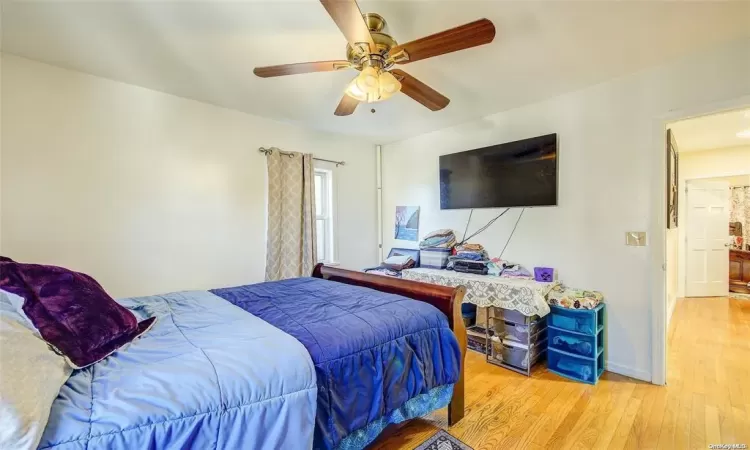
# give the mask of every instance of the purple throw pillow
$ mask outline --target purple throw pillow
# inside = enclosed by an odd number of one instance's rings
[[[43,339],[66,358],[74,368],[82,368],[102,360],[121,347],[137,338],[149,329],[155,321],[155,316],[139,322],[133,313],[113,300],[95,280],[87,275],[58,267],[13,262],[6,259],[0,260],[0,288],[24,298],[23,311],[39,332]]]

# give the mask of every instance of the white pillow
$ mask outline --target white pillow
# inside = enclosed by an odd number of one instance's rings
[[[63,357],[53,352],[41,337],[21,309],[24,300],[17,295],[0,290],[0,449],[10,448],[17,449],[36,449],[40,441],[49,417],[51,406],[58,394],[61,387],[67,380],[72,370]]]

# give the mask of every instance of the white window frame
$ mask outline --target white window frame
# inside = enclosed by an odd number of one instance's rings
[[[323,243],[325,251],[324,255],[318,254],[318,261],[330,265],[338,264],[337,252],[336,225],[336,188],[334,176],[334,171],[326,166],[324,162],[315,163],[314,176],[322,178],[322,191],[320,196],[322,200],[321,211],[320,215],[316,214],[316,228],[318,219],[324,221],[324,230]]]

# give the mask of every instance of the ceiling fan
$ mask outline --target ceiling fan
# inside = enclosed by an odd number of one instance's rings
[[[321,72],[354,69],[361,73],[349,84],[334,114],[338,116],[344,116],[352,114],[360,102],[370,103],[385,100],[400,91],[433,111],[441,110],[450,103],[449,99],[420,81],[394,66],[413,62],[489,43],[495,38],[495,27],[489,19],[482,19],[400,45],[386,31],[386,21],[382,16],[372,13],[362,14],[356,0],[319,0],[349,42],[347,46],[347,59],[289,64],[254,68],[254,74],[263,78],[315,72]]]

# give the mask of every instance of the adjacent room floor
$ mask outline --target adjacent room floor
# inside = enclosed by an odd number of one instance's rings
[[[660,387],[606,372],[596,387],[566,380],[548,372],[543,368],[537,369],[531,379],[485,363],[483,356],[471,351],[467,354],[466,383],[466,417],[448,431],[475,449],[546,448],[672,449],[693,448],[706,449],[709,444],[732,443],[750,444],[750,301],[724,298],[693,298],[678,301],[671,323],[669,337],[668,386]],[[411,421],[374,444],[373,449],[412,449],[447,424],[445,413],[441,412],[427,419]]]

